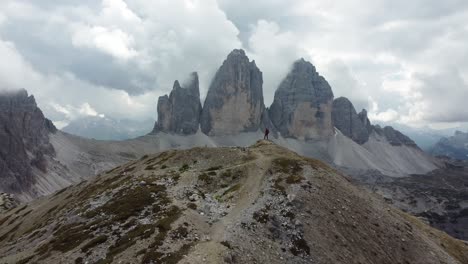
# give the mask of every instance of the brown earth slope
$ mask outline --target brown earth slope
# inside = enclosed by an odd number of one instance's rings
[[[181,151],[168,151],[157,155],[144,157],[97,176],[94,180],[76,185],[18,208],[13,209],[0,216],[0,263],[383,263],[463,263],[468,263],[468,246],[463,242],[455,239],[388,205],[376,196],[351,184],[348,179],[321,162],[306,158],[266,141],[261,141],[248,148],[197,148]]]

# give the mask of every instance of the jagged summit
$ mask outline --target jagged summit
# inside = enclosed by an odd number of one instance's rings
[[[263,78],[262,73],[258,68],[254,61],[250,62],[244,51],[240,49],[232,50],[217,72],[209,88],[208,93],[203,108],[201,118],[201,129],[205,134],[214,136],[233,135],[243,132],[257,131],[261,127],[262,119],[262,115],[265,108],[263,97]]]
[[[335,127],[339,129],[342,133],[356,142],[362,144],[368,141],[370,133],[366,125],[363,121],[363,119],[367,118],[365,112],[361,112],[361,116],[358,115],[353,105],[347,98],[343,97],[339,97],[333,101],[333,109],[332,113],[333,123]]]
[[[42,111],[38,108],[34,97],[28,95],[27,91],[23,89],[22,90],[5,92],[0,93],[0,180],[2,183],[0,186],[0,192],[20,193],[29,190],[36,181],[34,175],[34,171],[39,171],[45,173],[47,170],[47,156],[55,156],[55,150],[49,142],[49,133],[55,133],[56,129],[52,122],[44,117]]]
[[[162,132],[179,134],[183,135],[187,135],[196,133],[199,127],[200,114],[202,109],[200,100],[199,83],[198,74],[194,71],[190,76],[189,80],[186,85],[186,88],[181,86],[178,80],[174,81],[173,89],[169,96],[165,95],[158,98],[158,120],[152,133]]]
[[[345,135],[354,141],[359,144],[363,144],[367,142],[372,134],[374,133],[379,137],[384,138],[391,146],[407,146],[419,149],[416,143],[404,134],[390,126],[382,128],[378,125],[372,125],[367,116],[367,112],[364,108],[358,115],[352,103],[346,97],[341,97],[334,100],[333,105],[333,111],[332,113],[334,126],[338,129]]]
[[[291,71],[281,83],[275,93],[274,100],[269,110],[270,118],[282,136],[303,139],[313,139],[326,138],[333,134],[333,128],[331,114],[333,98],[333,93],[331,88],[327,81],[318,73],[313,65],[302,58],[294,63]]]
[[[251,147],[201,148],[168,151],[157,155],[150,155],[115,168],[99,175],[93,180],[73,186],[36,202],[9,211],[0,218],[0,263],[9,263],[232,263],[347,263],[351,264],[366,263],[392,264],[396,263],[455,264],[468,263],[468,247],[464,243],[428,226],[419,220],[394,208],[372,194],[351,184],[349,180],[320,161],[303,157],[267,141],[260,141]]]

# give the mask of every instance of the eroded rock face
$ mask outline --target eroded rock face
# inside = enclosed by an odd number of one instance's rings
[[[243,50],[234,50],[228,56],[216,74],[211,84],[203,107],[201,119],[201,130],[208,135],[232,135],[244,132],[256,131],[261,128],[262,116],[265,108],[264,106],[262,86],[263,82],[262,72],[259,70],[254,61],[250,62],[248,58]]]
[[[55,155],[55,151],[49,140],[49,133],[55,133],[56,129],[50,120],[46,119],[41,111],[37,106],[33,96],[29,96],[25,90],[11,92],[3,92],[0,96],[0,191],[11,193],[18,193],[31,187],[35,183],[34,170],[47,171],[46,155]]]
[[[162,132],[179,134],[183,135],[187,135],[196,133],[199,127],[200,115],[202,107],[200,101],[199,82],[197,73],[192,73],[189,81],[186,87],[181,87],[178,81],[175,81],[173,89],[168,97],[167,95],[159,97],[157,110],[158,112],[158,119],[153,132]]]
[[[333,101],[333,110],[332,114],[333,122],[334,126],[339,129],[342,133],[353,140],[359,144],[362,144],[368,141],[370,132],[367,126],[371,124],[367,118],[367,114],[364,110],[358,115],[352,103],[348,99],[344,97],[340,97]]]
[[[367,110],[363,109],[358,115],[358,116],[360,120],[363,124],[368,132],[369,135],[371,133],[373,128],[371,123],[368,117],[368,115]]]
[[[374,131],[380,135],[383,135],[391,145],[396,146],[400,146],[404,145],[419,148],[415,142],[407,136],[390,126],[385,126],[387,127],[382,128],[378,125],[374,125],[376,126],[373,126]]]
[[[301,139],[317,139],[329,137],[333,134],[332,115],[333,92],[327,81],[321,76],[317,72],[315,68],[311,63],[302,59],[295,62],[292,70],[282,82],[275,93],[274,101],[269,112],[272,121],[283,137],[291,137]]]

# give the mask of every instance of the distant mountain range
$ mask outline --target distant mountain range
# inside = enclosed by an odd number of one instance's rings
[[[464,160],[468,160],[468,133],[460,131],[456,131],[454,135],[449,137],[445,137],[439,140],[429,151],[432,155],[437,156],[445,156],[453,159]]]
[[[63,131],[75,135],[87,138],[102,140],[122,140],[134,138],[145,135],[152,131],[154,125],[154,121],[150,120],[139,121],[135,120],[123,119],[118,120],[113,118],[94,116],[90,116],[71,121],[68,125],[61,129]]]

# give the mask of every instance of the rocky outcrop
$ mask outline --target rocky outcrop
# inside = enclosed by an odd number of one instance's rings
[[[359,144],[362,144],[368,141],[370,132],[368,129],[367,125],[370,125],[366,112],[362,112],[358,115],[352,103],[348,99],[344,97],[340,97],[333,101],[333,109],[332,114],[333,122],[334,126],[338,129],[345,135],[353,140]]]
[[[33,96],[29,96],[25,90],[11,92],[3,92],[0,96],[0,180],[2,184],[0,186],[0,191],[11,193],[18,193],[28,189],[35,183],[34,172],[38,170],[43,172],[47,172],[47,162],[45,156],[52,156],[56,153],[49,141],[49,133],[55,133],[56,129],[50,120],[46,119],[41,111],[37,106]]]
[[[367,116],[367,112],[364,108],[358,115],[352,103],[346,97],[341,97],[333,100],[333,110],[332,114],[333,120],[333,125],[338,129],[346,136],[350,138],[358,144],[365,144],[369,139],[370,135],[374,132],[383,137],[393,146],[401,146],[403,145],[418,148],[417,144],[407,136],[390,126],[382,128],[378,125],[372,125]]]
[[[2,214],[9,210],[18,206],[19,202],[19,201],[15,199],[15,198],[12,194],[4,193],[0,193],[0,214]]]
[[[419,148],[415,142],[411,139],[399,131],[390,126],[385,126],[387,127],[382,128],[378,125],[374,125],[376,126],[373,126],[373,130],[378,134],[385,137],[390,144],[394,146],[400,146],[404,145],[412,147]]]
[[[229,55],[217,72],[209,88],[207,96],[203,107],[201,119],[201,130],[206,134],[212,136],[229,135],[233,135],[244,132],[258,131],[262,125],[262,116],[265,109],[264,105],[262,88],[263,82],[262,72],[259,70],[254,61],[250,62],[248,58],[243,50],[234,50]]]
[[[197,73],[192,73],[189,81],[186,87],[182,87],[176,79],[172,90],[169,96],[166,95],[159,97],[157,109],[158,113],[158,119],[153,132],[155,133],[160,132],[173,133],[183,135],[187,135],[196,133],[199,127],[200,114],[202,107],[200,101],[199,82]]]
[[[271,120],[283,137],[290,137],[300,139],[317,139],[329,137],[333,134],[332,115],[333,92],[329,84],[322,76],[318,74],[315,68],[311,63],[302,59],[295,62],[292,70],[282,82],[275,93],[274,101],[270,108],[269,112]]]
[[[362,123],[368,132],[369,135],[372,132],[373,128],[371,123],[368,117],[368,114],[366,109],[362,109],[362,110],[358,115],[359,118]]]

